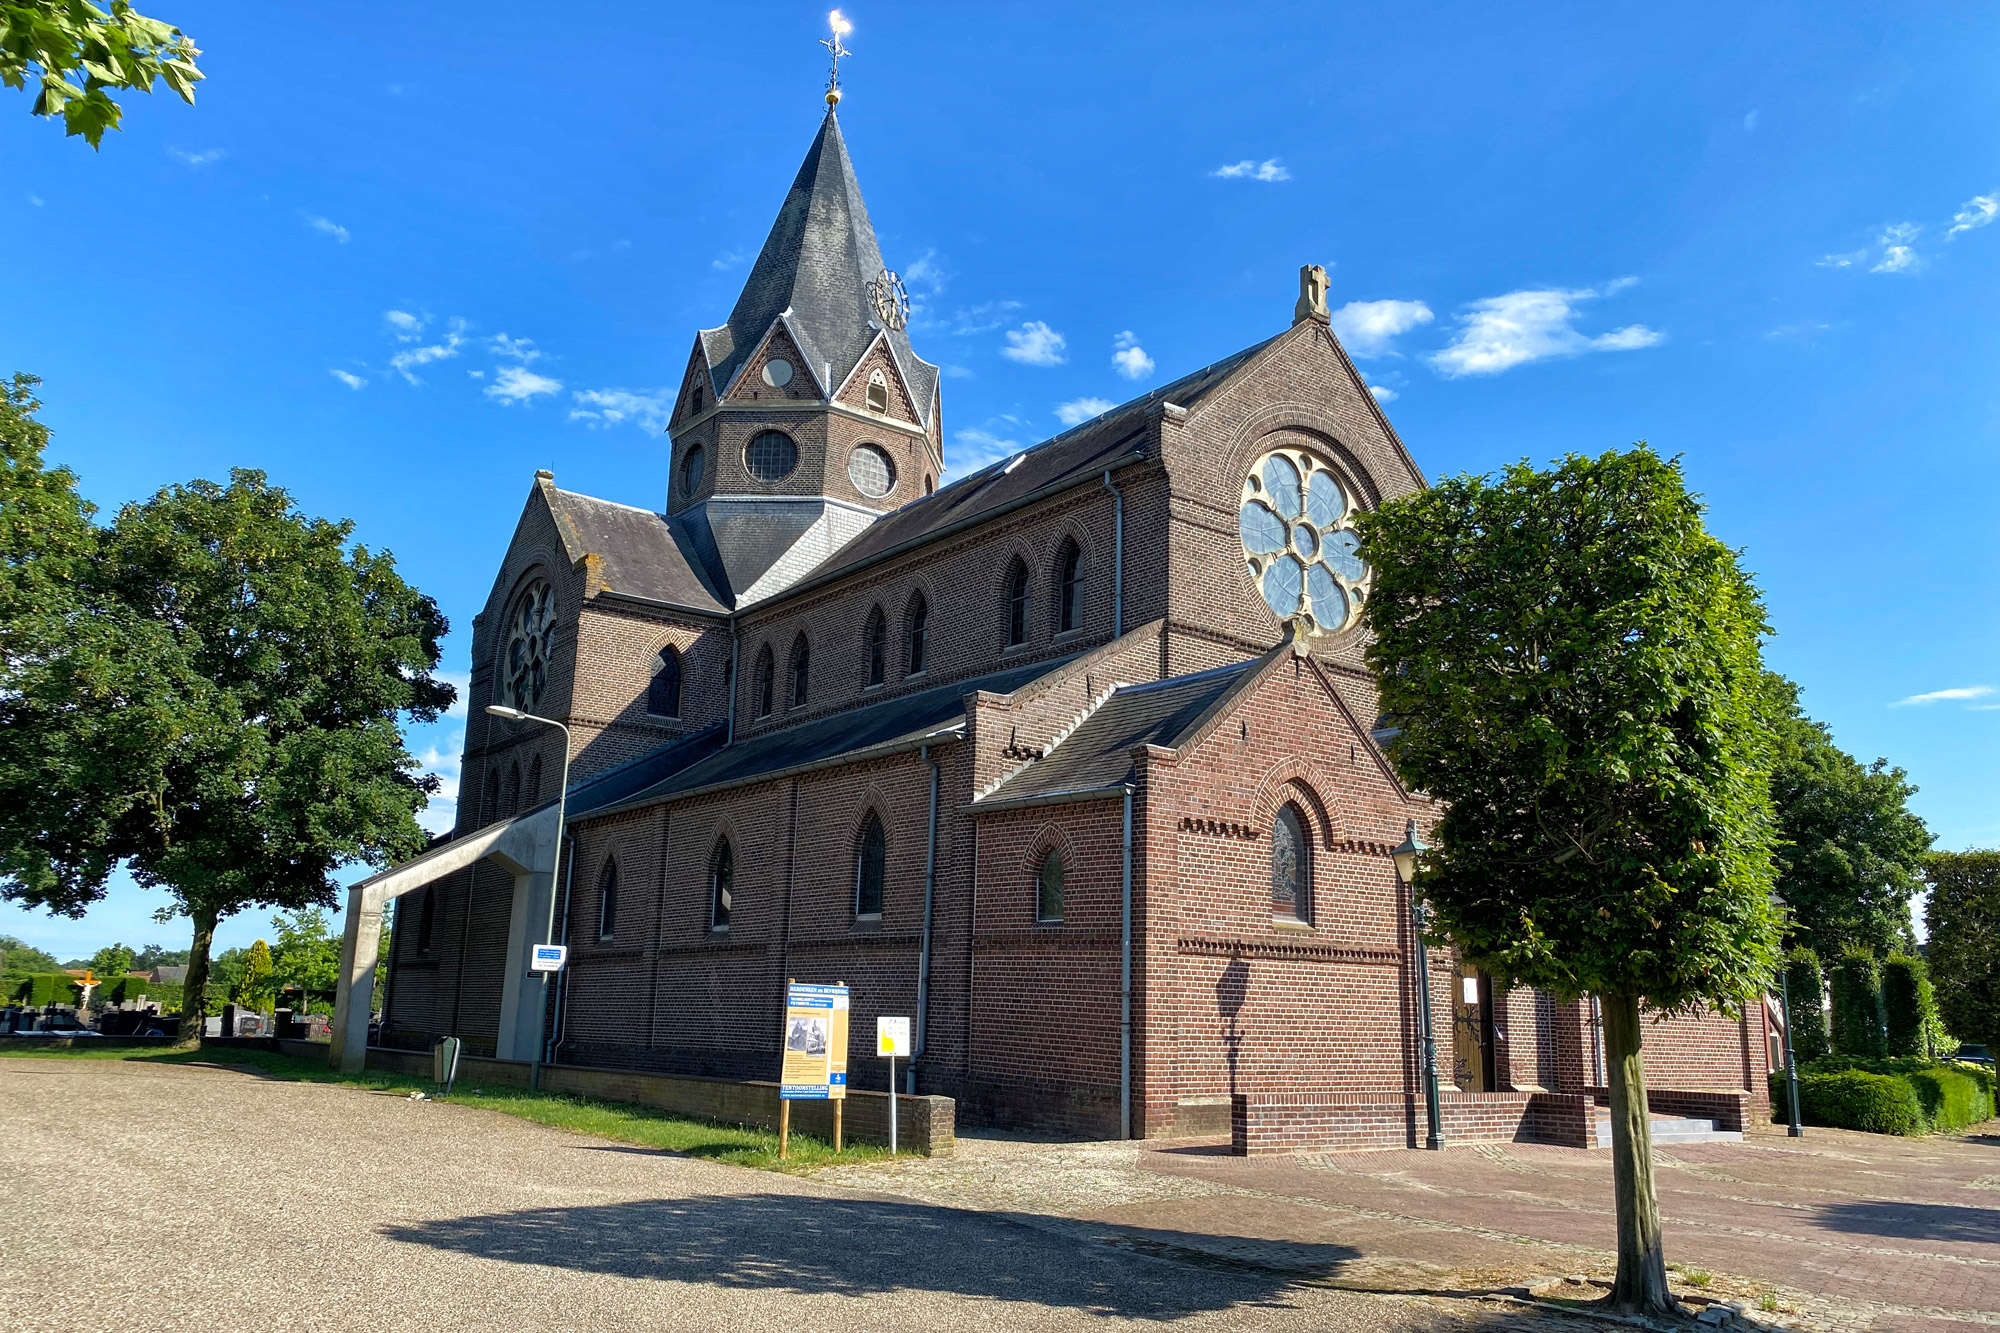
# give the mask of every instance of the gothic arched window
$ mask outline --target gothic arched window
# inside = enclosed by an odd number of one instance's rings
[[[1009,569],[1006,586],[1007,592],[1006,646],[1013,647],[1026,644],[1028,635],[1029,573],[1025,562],[1016,557]]]
[[[796,639],[790,656],[789,675],[790,684],[788,706],[792,708],[802,707],[808,702],[810,681],[810,645],[801,633]]]
[[[553,649],[555,611],[553,589],[546,581],[537,580],[528,586],[516,606],[502,665],[502,701],[509,706],[530,712],[540,701],[544,692]]]
[[[760,651],[754,679],[754,713],[757,718],[767,717],[772,711],[774,699],[774,660],[769,646],[765,645]]]
[[[602,940],[612,939],[615,935],[617,921],[619,884],[618,869],[615,859],[607,859],[601,871],[599,879],[599,912],[598,937]]]
[[[1037,876],[1036,921],[1046,923],[1062,922],[1064,914],[1065,865],[1060,850],[1050,849],[1043,858]]]
[[[485,805],[485,819],[489,823],[501,818],[501,791],[499,770],[495,768],[488,771],[486,782]]]
[[[654,716],[678,718],[680,714],[683,669],[681,656],[675,648],[667,646],[656,655],[647,695],[647,712]]]
[[[1058,561],[1059,592],[1057,626],[1058,633],[1068,632],[1081,628],[1084,590],[1082,551],[1074,539],[1065,539]]]
[[[906,613],[906,652],[905,675],[917,675],[926,671],[928,658],[928,603],[921,591],[913,594]]]
[[[733,888],[733,851],[728,839],[720,839],[711,857],[709,872],[710,906],[710,930],[722,932],[729,931],[732,908]]]
[[[855,913],[859,918],[879,918],[883,910],[884,888],[886,864],[886,837],[880,818],[871,810],[863,825],[856,855],[856,880]]]
[[[542,778],[542,759],[538,753],[531,762],[523,793],[524,806],[530,808],[539,804]]]
[[[1279,810],[1273,824],[1271,838],[1271,908],[1274,918],[1304,920],[1309,918],[1310,857],[1305,820],[1296,806],[1288,803]]]
[[[522,777],[519,763],[510,764],[507,778],[504,814],[511,817],[519,812],[522,792]]]
[[[880,606],[871,609],[864,628],[864,648],[866,675],[866,685],[879,686],[884,683],[886,664],[886,622]]]
[[[433,945],[435,907],[433,889],[427,886],[422,890],[418,908],[415,938],[415,949],[418,956],[430,955]]]

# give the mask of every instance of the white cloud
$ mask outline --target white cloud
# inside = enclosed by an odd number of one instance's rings
[[[350,235],[346,228],[323,216],[302,212],[299,216],[313,229],[334,237],[339,243],[344,244],[349,241]]]
[[[728,271],[742,264],[748,257],[746,253],[733,251],[723,253],[711,261],[711,267],[717,271]],[[584,251],[585,256],[590,252]]]
[[[1114,337],[1114,351],[1111,361],[1118,373],[1127,379],[1138,380],[1151,375],[1155,369],[1155,362],[1141,347],[1135,334],[1127,329]]]
[[[391,367],[403,376],[408,383],[415,385],[422,383],[413,372],[414,368],[437,361],[456,357],[465,340],[465,320],[454,319],[449,322],[445,337],[441,342],[406,349],[395,354],[390,360]],[[403,312],[392,312],[388,314],[392,317]]]
[[[1891,707],[1919,706],[1942,702],[1962,702],[1984,698],[1995,693],[1994,687],[1985,685],[1949,688],[1910,696],[1894,702]]]
[[[390,310],[385,312],[384,317],[399,341],[407,342],[416,340],[428,322],[429,316],[421,316],[400,310]]]
[[[1367,385],[1370,393],[1375,397],[1378,402],[1385,403],[1394,401],[1400,396],[1395,390],[1383,385],[1372,384]]]
[[[1602,288],[1602,295],[1606,297],[1614,296],[1640,283],[1640,278],[1628,275],[1611,280]]]
[[[1002,437],[985,429],[968,428],[955,431],[953,439],[956,446],[950,463],[951,467],[966,472],[975,471],[991,462],[1019,451],[1021,446],[1014,440]]]
[[[1210,173],[1213,177],[1251,179],[1264,182],[1281,182],[1291,179],[1289,171],[1282,166],[1276,157],[1259,162],[1249,159],[1222,166]]]
[[[467,372],[468,377],[476,379],[483,379],[487,373],[482,369],[468,369]]]
[[[1420,325],[1430,323],[1434,317],[1432,310],[1423,301],[1386,300],[1349,302],[1331,314],[1332,328],[1351,355],[1364,358],[1395,354],[1391,345],[1394,338]]]
[[[1665,336],[1642,325],[1633,325],[1596,337],[1586,336],[1571,325],[1579,315],[1578,304],[1600,295],[1593,289],[1570,290],[1542,289],[1518,291],[1473,302],[1457,318],[1458,326],[1451,344],[1428,358],[1431,366],[1448,377],[1498,373],[1522,364],[1555,357],[1573,356],[1595,351],[1631,350],[1657,345]]]
[[[964,379],[974,378],[975,374],[969,368],[953,364],[946,364],[941,367],[941,373],[945,378]]]
[[[1116,406],[1111,400],[1097,397],[1083,397],[1056,405],[1055,412],[1059,420],[1066,426],[1073,426],[1100,415]]]
[[[191,167],[199,167],[211,164],[222,159],[226,154],[224,150],[218,148],[194,152],[170,146],[167,151],[171,157]]]
[[[1760,110],[1754,108],[1743,117],[1743,127],[1746,132],[1754,132],[1757,127],[1760,115]]]
[[[2000,214],[2000,193],[1976,196],[1966,203],[1953,217],[1951,226],[1946,234],[1948,240],[1959,234],[1992,224]]]
[[[328,373],[353,390],[360,390],[369,382],[364,378],[344,370],[330,368]]]
[[[605,428],[629,422],[651,433],[664,431],[672,410],[674,395],[671,389],[661,388],[648,391],[631,391],[615,389],[573,391],[572,396],[577,405],[569,413],[569,420],[586,422],[594,428]]]
[[[1021,364],[1045,367],[1051,367],[1065,363],[1066,338],[1043,321],[1028,321],[1018,329],[1005,333],[1006,345],[1001,351],[1002,356]]]
[[[534,373],[521,365],[503,367],[497,370],[495,381],[484,389],[485,395],[508,405],[526,402],[537,396],[554,394],[562,388],[560,381]]]
[[[992,331],[1003,326],[1011,312],[1021,307],[1021,301],[1001,300],[960,309],[953,314],[948,322],[951,326],[950,332],[955,336],[970,336]]]
[[[1885,228],[1878,242],[1883,246],[1881,259],[1870,271],[1880,273],[1892,273],[1908,271],[1918,266],[1919,260],[1911,244],[1922,229],[1914,223],[1897,223]]]
[[[943,292],[950,275],[944,262],[938,258],[935,249],[929,249],[904,269],[901,274],[906,286],[912,293],[923,292],[933,294]]]
[[[439,778],[440,789],[430,797],[426,808],[417,814],[417,821],[425,830],[434,834],[449,833],[455,824],[461,781],[461,753],[464,733],[460,730],[456,743],[448,739],[444,745],[459,747],[446,749],[434,744],[426,747],[422,754],[415,756],[421,772]],[[465,690],[461,686],[461,699]]]
[[[499,332],[489,342],[489,347],[498,354],[516,359],[525,364],[539,358],[543,354],[534,347],[533,340],[525,338],[511,339],[503,332]]]
[[[1816,262],[1816,266],[1835,268],[1847,268],[1865,259],[1868,253],[1865,247],[1855,251],[1839,254],[1827,254]]]
[[[37,195],[30,194],[28,197],[32,206],[39,208],[44,206],[45,202],[43,198]]]

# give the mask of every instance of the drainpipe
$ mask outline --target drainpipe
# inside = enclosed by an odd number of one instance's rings
[[[737,618],[732,615],[730,619],[731,633],[731,650],[729,680],[729,694],[725,746],[733,745],[737,708],[737,698],[740,688],[738,676],[740,653]]]
[[[1111,471],[1106,469],[1101,484],[1114,495],[1114,575],[1113,602],[1114,638],[1122,637],[1123,541],[1123,493],[1111,482]]]
[[[907,1091],[910,1096],[916,1095],[916,1063],[926,1054],[928,1004],[928,984],[931,955],[937,843],[940,773],[940,764],[927,744],[919,752],[930,768],[929,825],[926,862],[924,908],[917,988],[917,1029],[912,1057],[906,1064]]]
[[[1120,1063],[1121,1139],[1132,1138],[1132,1026],[1131,1022],[1132,980],[1132,906],[1133,822],[1134,788],[1128,783],[1124,788],[1122,845],[1122,929]]]
[[[555,1028],[544,1054],[544,1064],[555,1064],[554,1056],[566,1032],[566,1020],[569,970],[566,965],[557,975],[556,1014]],[[561,943],[567,947],[571,921],[570,908],[576,846],[574,837],[569,837],[563,876],[563,900],[561,922],[562,931]]]

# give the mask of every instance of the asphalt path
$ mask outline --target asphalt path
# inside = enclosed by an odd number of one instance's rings
[[[241,1070],[122,1061],[0,1058],[0,1324],[13,1333],[95,1330],[592,1330],[1038,1330],[1152,1328],[1345,1331],[1522,1328],[1541,1322],[1431,1299],[1360,1294],[1316,1284],[1301,1269],[1227,1263],[1179,1243],[1175,1232],[1134,1223],[1086,1235],[1038,1214],[947,1207],[621,1145],[488,1112],[342,1086],[287,1083]]]

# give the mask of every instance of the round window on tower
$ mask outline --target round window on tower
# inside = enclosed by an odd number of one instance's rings
[[[1263,456],[1244,479],[1239,511],[1239,534],[1248,571],[1264,603],[1280,620],[1297,625],[1302,634],[1329,635],[1348,628],[1356,618],[1367,593],[1371,571],[1358,554],[1360,542],[1351,525],[1352,508],[1349,490],[1326,463],[1299,449],[1279,449]]]
[[[764,365],[762,372],[762,380],[771,387],[782,388],[790,382],[794,372],[790,362],[782,358],[773,358]]]
[[[682,495],[691,497],[698,491],[705,476],[706,464],[704,448],[697,443],[689,449],[682,464]]]
[[[783,479],[793,471],[797,463],[797,447],[791,438],[780,430],[765,430],[752,437],[745,451],[745,465],[752,475],[761,480],[771,482]]]
[[[861,444],[854,448],[849,458],[848,473],[851,482],[862,495],[872,498],[884,498],[893,490],[895,483],[895,468],[892,460],[883,450],[873,444]]]

